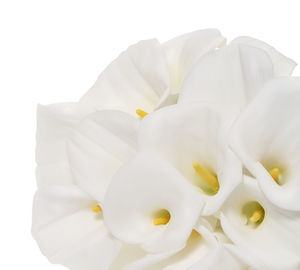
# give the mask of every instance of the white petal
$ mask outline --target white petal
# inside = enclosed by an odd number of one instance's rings
[[[273,75],[273,68],[271,60],[264,51],[256,48],[243,45],[234,45],[234,44],[220,49],[212,53],[208,54],[198,61],[190,75],[185,82],[182,90],[179,96],[178,103],[191,102],[199,102],[207,104],[219,112],[224,119],[230,123],[252,98],[259,92],[261,88]]]
[[[167,97],[169,93],[169,77],[165,54],[161,45],[155,40],[142,41],[130,47],[108,66],[105,71],[101,74],[95,84],[81,100],[81,103],[86,104],[91,107],[99,109],[108,109],[125,111],[133,115],[138,108],[148,112],[153,111],[159,103]]]
[[[162,103],[161,102],[157,108],[157,109],[164,108],[162,107],[173,105],[177,103],[178,99],[178,94],[170,94]]]
[[[249,254],[249,257],[254,258],[254,262],[263,269],[288,269],[293,266],[299,266],[300,260],[299,252],[300,248],[300,215],[296,213],[286,211],[282,211],[267,201],[260,190],[255,179],[245,177],[245,182],[237,188],[226,202],[222,208],[221,219],[222,228],[227,235],[233,242],[239,250],[244,250],[244,253]],[[243,208],[247,203],[253,201],[257,202],[264,208],[265,214],[262,223],[255,228],[247,224],[247,218],[242,214]]]
[[[186,34],[182,36],[177,37],[163,44],[164,49],[166,53],[169,68],[170,72],[171,82],[171,93],[175,94],[179,92],[183,81],[195,63],[204,55],[209,52],[214,50],[218,47],[225,43],[227,41],[221,35],[219,31],[215,29],[206,29]]]
[[[219,269],[222,265],[222,269],[239,270],[244,270],[248,269],[246,264],[240,259],[229,251],[228,252],[225,246],[217,244],[217,242],[212,233],[208,231],[202,226],[197,226],[198,233],[195,229],[190,236],[185,246],[182,250],[166,253],[154,254],[150,254],[139,260],[138,261],[127,266],[124,270],[143,270],[141,269],[154,270],[161,269],[166,270],[199,269],[208,270]]]
[[[68,142],[68,154],[73,177],[77,185],[99,202],[103,202],[104,195],[107,187],[112,177],[121,165],[135,154],[137,146],[137,132],[140,121],[125,113],[117,111],[100,111],[89,115],[81,121],[75,126]]]
[[[228,251],[227,250],[224,246],[220,246],[212,251],[202,260],[192,266],[193,267],[187,268],[190,270],[215,270],[224,269],[233,270],[247,270],[247,266],[241,261]]]
[[[221,244],[232,244],[232,242],[225,234],[222,228],[221,227],[220,220],[215,216],[219,216],[219,212],[218,211],[215,215],[207,216],[201,216],[201,217],[198,221],[198,223],[195,228],[204,228],[209,233],[205,233],[205,230],[198,231],[204,236],[209,237],[213,236],[214,240],[218,245],[215,246],[219,246]]]
[[[141,153],[121,168],[113,178],[106,194],[104,202],[104,213],[105,221],[109,229],[118,239],[131,244],[140,244],[143,249],[150,252],[163,252],[183,247],[198,218],[203,207],[203,200],[201,195],[179,174],[169,164],[158,158],[149,154]],[[161,209],[165,209],[169,211],[171,215],[171,219],[166,226],[155,226],[153,223],[155,213]]]
[[[57,185],[64,184],[69,185],[74,183],[73,177],[71,173],[69,164],[66,160],[65,162],[55,163],[47,165],[38,165],[36,169],[36,175],[37,183],[39,187],[43,186],[52,185]]]
[[[52,186],[45,189],[42,188],[36,193],[33,210],[33,222],[32,233],[38,244],[43,254],[53,263],[63,264],[73,270],[80,270],[89,269],[94,270],[103,269],[107,269],[118,252],[120,248],[120,243],[109,234],[103,222],[101,215],[97,213],[93,213],[91,209],[95,204],[88,196],[83,193],[75,186]]]
[[[68,135],[71,127],[83,117],[86,113],[87,109],[81,105],[74,103],[62,103],[45,106],[39,105],[37,109],[37,131],[36,138],[37,142],[36,151],[36,160],[38,165],[47,165],[67,161],[65,149],[65,142]]]
[[[216,240],[215,240],[210,232],[207,231],[205,237],[200,234],[204,232],[205,228],[201,227],[199,231],[194,230],[191,234],[187,242],[185,247],[182,249],[164,253],[154,254],[150,254],[146,256],[140,260],[132,264],[129,265],[124,269],[129,270],[143,270],[141,269],[154,270],[160,269],[167,270],[178,270],[187,269],[206,256],[210,251],[216,247]],[[211,234],[210,238],[207,238],[207,233]]]
[[[110,267],[110,270],[120,270],[120,269],[124,270],[126,266],[135,262],[139,261],[147,255],[148,254],[137,245],[127,244],[123,242],[120,251],[118,255],[115,259]]]
[[[210,216],[201,216],[201,218],[199,220],[197,225],[199,226],[203,226],[204,227],[210,231],[212,232],[215,231],[218,221],[218,219],[212,215]]]
[[[214,234],[201,225],[196,225],[194,230],[187,241],[186,246],[182,249],[163,253],[153,254],[148,254],[144,252],[144,257],[142,251],[135,246],[123,245],[121,254],[122,256],[117,257],[111,269],[112,270],[117,270],[121,269],[128,270],[140,270],[144,269],[151,270],[155,270],[159,269],[168,270],[197,269],[219,269],[220,265],[228,267],[223,269],[241,269],[246,270],[244,262],[242,263],[227,251],[223,246],[219,246],[214,236]],[[127,266],[123,268],[125,263]]]
[[[213,111],[196,103],[170,106],[159,110],[146,117],[141,124],[139,135],[139,142],[141,150],[151,151],[169,162],[189,181],[201,192],[198,188],[199,184],[199,177],[193,167],[193,162],[197,162],[203,166],[208,168],[217,173],[220,186],[219,192],[214,196],[209,196],[205,195],[206,205],[202,215],[210,215],[217,211],[227,197],[234,188],[242,179],[241,164],[229,149],[222,145],[221,138],[223,136],[219,118]]]
[[[145,269],[150,270],[163,269],[161,266],[160,262],[166,260],[170,257],[178,252],[178,250],[174,250],[176,251],[171,251],[154,254],[153,253],[149,253],[139,260],[136,261],[126,266],[123,270],[141,270]]]
[[[106,270],[110,270],[110,266],[113,261],[118,253],[121,244],[112,238],[107,231],[103,230],[102,231],[98,231],[94,234],[86,238],[80,240],[80,241],[76,248],[67,254],[61,253],[57,255],[51,259],[53,263],[57,263],[62,264],[66,266],[71,270],[97,270],[101,269]]]
[[[271,59],[273,64],[274,76],[287,76],[291,75],[293,71],[297,64],[291,59],[285,56],[276,50],[276,49],[262,41],[250,37],[242,36],[244,37],[239,37],[235,39],[230,43],[233,44],[243,44],[259,48],[267,52],[267,53]]]
[[[260,261],[250,252],[247,252],[249,251],[240,247],[242,246],[238,246],[231,244],[224,244],[224,246],[230,253],[248,266],[247,270],[260,270],[267,269],[269,270],[269,268],[264,268],[264,267]]]
[[[300,166],[300,120],[299,116],[300,110],[300,78],[288,78],[273,80],[245,111],[240,117],[232,131],[231,138],[231,145],[233,149],[241,159],[250,172],[256,177],[265,195],[277,206],[290,210],[300,210]],[[275,167],[279,167],[283,172],[282,185],[278,185],[273,179],[267,171]]]
[[[73,126],[82,118],[86,115],[89,109],[82,106],[82,105],[74,103],[63,103],[59,104],[55,104],[46,106],[39,105],[37,109],[37,124],[36,147],[36,156],[37,168],[36,172],[37,182],[39,186],[53,185],[58,184],[71,184],[73,181],[70,171],[66,150],[66,141]]]

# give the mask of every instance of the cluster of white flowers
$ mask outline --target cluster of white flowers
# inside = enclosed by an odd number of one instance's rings
[[[85,96],[78,103],[64,103],[38,107],[37,120],[37,174],[38,190],[34,199],[32,232],[42,251],[52,263],[62,264],[73,270],[136,270],[141,269],[190,270],[247,270],[300,270],[300,78],[290,76],[296,64],[269,45],[252,38],[240,37],[228,44],[218,30],[206,29],[181,36],[162,44],[155,40],[142,41],[130,47],[108,66]]]

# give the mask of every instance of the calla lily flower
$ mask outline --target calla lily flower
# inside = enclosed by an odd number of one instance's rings
[[[79,161],[76,155],[82,149],[75,147],[72,143],[80,142],[79,139],[83,138],[83,144],[87,139],[75,127],[87,121],[86,119],[95,119],[94,114],[87,116],[88,109],[76,103],[71,104],[61,104],[38,107],[37,118],[38,122],[37,129],[37,180],[39,189],[36,194],[34,199],[32,233],[44,255],[53,263],[63,264],[73,270],[80,270],[87,269],[91,270],[108,269],[111,264],[119,253],[121,248],[121,243],[113,237],[105,226],[98,199],[82,191],[75,182],[79,174],[84,174],[81,170],[71,170],[72,165]],[[92,144],[102,158],[107,161],[99,164],[103,173],[114,174],[108,170],[115,170],[120,161],[113,159],[112,154],[117,147],[121,147],[122,142],[111,139],[111,132],[116,128],[115,132],[122,130],[122,124],[113,120],[116,115],[113,111],[110,118],[108,112],[95,114],[101,124],[101,118],[109,117],[110,125],[105,127],[105,121],[102,121],[102,138],[105,143],[102,147]],[[125,147],[118,152],[126,154],[129,147]],[[70,162],[67,148],[73,154],[72,161]],[[93,155],[96,151],[80,153],[84,155]],[[135,132],[134,128],[128,126],[131,135]],[[101,188],[105,189],[105,182],[103,182]],[[111,142],[111,151],[107,152],[109,148]],[[110,134],[106,141],[103,139]],[[127,129],[123,128],[123,135]],[[86,163],[82,165],[95,165]]]
[[[131,247],[131,252],[127,251],[126,255],[134,253],[136,255],[134,258],[126,256],[121,258],[118,256],[112,266],[111,270],[123,269],[126,270],[140,270],[144,269],[151,270],[161,269],[166,270],[197,269],[219,269],[221,262],[225,269],[242,270],[246,270],[247,266],[242,259],[237,256],[229,250],[227,250],[227,246],[231,248],[231,242],[223,233],[217,230],[210,230],[203,226],[202,217],[197,224],[196,224],[184,246],[184,247],[166,252],[152,253],[148,253],[144,252],[144,257],[141,249]],[[125,263],[125,268],[121,268],[119,264],[124,265]],[[169,228],[164,228],[164,230],[169,230]],[[141,257],[138,259],[137,255]],[[129,248],[124,245],[127,249]]]
[[[300,200],[299,196],[300,188],[300,157],[299,153],[300,147],[300,120],[299,115],[300,93],[300,78],[282,78],[273,80],[266,86],[264,90],[248,107],[238,120],[232,130],[230,139],[232,148],[237,154],[243,162],[246,167],[257,180],[263,192],[270,201],[277,206],[288,210],[300,212]]]
[[[220,117],[212,110],[202,106],[197,103],[189,104],[184,103],[163,108],[155,112],[148,116],[142,121],[139,133],[139,147],[140,151],[150,151],[161,157],[171,164],[175,168],[185,177],[186,181],[192,183],[197,191],[201,193],[205,201],[205,206],[201,215],[210,215],[215,213],[226,199],[231,192],[242,180],[242,170],[241,163],[229,149],[224,145],[222,125]]]
[[[176,102],[177,95],[184,79],[190,71],[196,61],[209,52],[224,44],[225,40],[221,35],[219,31],[214,29],[207,29],[198,31],[178,37],[161,45],[157,40],[150,40],[142,41],[130,47],[108,66],[106,70],[101,74],[94,85],[81,100],[80,102],[91,108],[101,110],[120,110],[130,114],[142,116],[146,113],[149,113],[162,106]]]
[[[190,184],[169,164],[165,162],[157,156],[154,156],[149,153],[140,153],[133,159],[122,167],[112,179],[105,196],[104,205],[104,216],[106,224],[114,236],[129,244],[138,244],[146,251],[152,253],[166,252],[183,247],[199,217],[204,204],[201,194]],[[161,224],[167,224],[167,226],[155,226]]]
[[[244,181],[232,194],[222,207],[220,217],[223,230],[236,246],[237,251],[234,252],[242,258],[247,258],[248,262],[252,260],[250,265],[256,269],[284,269],[295,270],[300,268],[300,257],[299,253],[300,247],[300,243],[298,240],[300,236],[300,214],[295,212],[283,211],[272,204],[268,200],[261,191],[255,179],[245,176]]]
[[[207,54],[196,63],[192,71],[183,84],[182,89],[179,96],[178,103],[197,102],[207,104],[220,114],[226,125],[230,127],[233,121],[237,118],[239,114],[245,107],[249,103],[268,81],[277,76],[285,76],[290,75],[296,64],[290,59],[277,52],[275,49],[260,41],[250,38],[238,38],[227,46]]]
[[[60,185],[54,185],[40,188],[35,196],[33,212],[33,222],[32,233],[39,245],[42,252],[52,263],[64,265],[73,270],[79,270],[88,269],[93,270],[104,269],[108,269],[111,264],[120,251],[121,244],[118,240],[113,238],[104,223],[103,218],[101,213],[93,212],[92,209],[98,203],[93,199],[84,193],[76,186],[62,182]]]

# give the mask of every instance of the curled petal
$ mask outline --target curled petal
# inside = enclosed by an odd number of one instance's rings
[[[74,127],[90,110],[79,104],[69,103],[46,106],[39,106],[37,116],[37,151],[36,155],[37,163],[37,178],[39,189],[35,197],[33,208],[33,212],[32,233],[38,244],[43,254],[53,263],[58,263],[66,266],[72,270],[83,270],[88,268],[92,270],[107,269],[112,262],[119,251],[120,247],[120,243],[111,236],[104,225],[101,214],[96,214],[92,212],[92,207],[98,203],[74,185],[74,181],[70,169],[66,148],[68,139]]]
[[[60,163],[65,164],[67,161],[66,151],[65,150],[66,140],[71,129],[75,124],[87,114],[88,109],[82,105],[74,103],[58,103],[60,104],[47,105],[49,106],[38,105],[37,110],[37,124],[36,143],[37,141],[36,150],[36,160],[37,164],[43,166],[59,164]]]
[[[181,87],[182,83],[185,78],[189,73],[196,62],[202,57],[209,52],[214,50],[218,47],[223,45],[226,41],[219,31],[215,29],[206,29],[197,31],[180,36],[166,42],[163,46],[166,53],[168,66],[169,67],[171,82],[171,94],[177,94]]]
[[[169,74],[165,54],[161,45],[155,40],[146,40],[131,46],[109,65],[103,73],[99,77],[94,85],[81,100],[80,103],[96,109],[109,110],[119,110],[124,111],[135,116],[136,109],[140,108],[148,112],[153,111],[169,94]]]
[[[291,75],[293,71],[297,64],[291,59],[285,56],[276,50],[276,49],[264,42],[250,37],[243,36],[235,39],[230,43],[233,44],[242,44],[247,45],[261,49],[267,52],[273,64],[274,77],[275,76],[287,76]]]
[[[234,255],[229,252],[225,247],[226,246],[219,246],[219,247],[210,252],[205,258],[192,266],[193,267],[187,268],[190,270],[199,270],[197,269],[206,270],[217,270],[221,269],[240,270],[246,270],[248,269],[246,264]]]
[[[201,195],[171,166],[159,158],[145,153],[141,153],[121,168],[113,178],[105,196],[104,205],[104,216],[106,224],[115,237],[125,242],[132,244],[140,244],[143,249],[149,252],[166,252],[183,247],[191,232],[198,218],[203,207],[203,200]],[[164,209],[169,211],[171,218],[167,225],[161,226],[155,226],[153,223],[157,212]]]
[[[279,207],[289,210],[300,211],[300,199],[299,195],[300,189],[300,142],[299,138],[300,130],[299,110],[300,98],[300,78],[285,78],[283,79],[276,79],[269,83],[264,90],[245,111],[238,120],[232,130],[230,139],[232,149],[236,152],[252,175],[256,177],[262,190],[269,200]],[[277,168],[282,177],[279,182],[274,181],[270,173],[273,168]]]
[[[140,270],[144,269],[151,270],[161,269],[168,270],[173,270],[190,269],[190,267],[201,260],[205,260],[205,256],[209,256],[210,252],[216,248],[216,241],[212,233],[208,231],[204,228],[200,226],[197,226],[197,229],[193,230],[186,243],[185,247],[181,249],[163,253],[153,254],[149,254],[143,258],[129,265],[124,269],[129,270]]]
[[[220,113],[223,118],[231,123],[245,106],[259,91],[264,84],[273,77],[273,66],[270,58],[265,51],[257,48],[244,45],[239,45],[233,44],[208,54],[199,60],[194,67],[190,75],[183,84],[183,88],[179,96],[178,103],[193,102],[197,101],[208,105]]]
[[[151,270],[159,269],[163,269],[161,263],[162,261],[166,261],[167,260],[179,251],[180,250],[173,250],[171,251],[158,253],[156,254],[150,253],[146,253],[145,256],[134,262],[129,264],[124,268],[122,269],[127,270],[140,270],[144,269]]]
[[[37,109],[37,121],[36,144],[36,160],[37,166],[36,173],[37,183],[39,187],[43,186],[60,185],[72,185],[74,181],[70,171],[70,168],[66,148],[68,137],[73,127],[88,113],[89,109],[79,104],[73,103],[61,103],[45,106],[39,105]]]
[[[120,248],[120,243],[110,235],[106,228],[100,215],[92,212],[91,209],[95,203],[89,197],[74,186],[52,186],[44,189],[40,188],[35,197],[33,212],[33,222],[32,233],[38,244],[43,254],[53,263],[63,264],[72,270],[83,270],[88,268],[92,270],[103,269],[108,269],[108,268],[118,253]]]
[[[128,114],[118,111],[100,111],[89,115],[79,122],[73,129],[69,137],[67,148],[72,174],[77,185],[102,204],[106,189],[112,177],[119,168],[124,162],[135,154],[137,146],[137,130],[139,125],[139,121]]]
[[[221,222],[223,230],[226,234],[243,254],[245,258],[249,257],[257,268],[262,269],[298,269],[300,261],[299,251],[300,247],[300,243],[294,239],[299,239],[300,235],[300,217],[299,213],[283,211],[276,207],[268,201],[260,190],[256,180],[252,178],[245,177],[244,183],[239,186],[232,194],[221,209]],[[260,224],[254,224],[250,222],[246,212],[246,207],[253,203],[260,205],[264,212]]]
[[[225,246],[218,244],[213,233],[207,230],[205,227],[197,225],[188,240],[185,247],[180,250],[156,254],[149,254],[137,261],[126,266],[124,270],[140,270],[144,269],[151,270],[162,269],[166,270],[199,269],[207,270],[216,269],[220,269],[221,264],[223,269],[242,270],[246,270],[247,268],[246,264],[237,256],[227,250]],[[119,270],[124,268],[115,268]]]

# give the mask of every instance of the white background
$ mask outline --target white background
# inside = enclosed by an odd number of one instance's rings
[[[53,270],[65,269],[61,266],[51,265],[40,253],[30,234],[32,198],[36,188],[34,171],[35,171],[34,151],[35,143],[35,112],[37,103],[45,104],[64,101],[76,101],[90,87],[107,64],[129,45],[143,39],[157,37],[161,42],[181,34],[203,28],[218,28],[230,40],[239,35],[249,35],[266,41],[300,64],[300,21],[298,1],[269,1],[257,0],[245,1],[213,0],[199,1],[153,0],[149,1],[137,0],[105,1],[97,0],[19,0],[0,0],[0,154],[0,269],[6,270],[31,269]],[[300,74],[298,67],[295,74]]]

